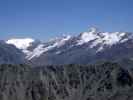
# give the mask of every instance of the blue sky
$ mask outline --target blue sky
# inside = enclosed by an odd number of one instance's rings
[[[53,37],[58,36],[59,36],[64,33],[67,34],[73,34],[71,35],[77,34],[84,31],[87,31],[89,26],[95,26],[101,30],[102,31],[133,31],[133,0],[0,0],[0,39],[5,39],[15,37],[32,37],[37,39],[46,40]]]

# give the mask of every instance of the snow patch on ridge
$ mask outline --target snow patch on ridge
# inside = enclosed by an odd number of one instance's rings
[[[38,45],[38,47],[33,50],[33,51],[28,54],[27,59],[31,60],[32,58],[37,57],[38,57],[45,52],[46,52],[53,49],[53,48],[58,47],[58,48],[66,44],[64,43],[69,40],[71,37],[72,36],[67,36],[63,38],[59,41],[57,41],[51,45],[50,45],[46,47],[42,44]]]
[[[115,44],[121,40],[122,36],[118,34],[120,33],[119,32],[111,33],[110,33],[106,32],[108,33],[103,33],[101,34],[105,37],[102,38],[103,44],[110,45],[111,45]]]
[[[98,38],[98,35],[96,33],[96,28],[91,28],[89,32],[85,32],[81,33],[80,40],[79,39],[77,45],[81,45],[90,41]]]
[[[16,38],[12,39],[6,41],[7,44],[11,44],[15,46],[19,49],[27,49],[31,44],[32,42],[33,44],[34,40],[30,38],[16,39],[14,39]]]
[[[107,32],[98,32],[97,33],[96,28],[90,28],[92,29],[88,32],[85,32],[81,34],[79,40],[77,40],[77,44],[75,45],[84,45],[82,44],[87,43],[91,41],[93,42],[90,44],[90,48],[95,48],[93,47],[99,46],[99,48],[97,50],[98,52],[102,50],[103,50],[105,45],[107,46],[111,46],[118,43],[122,43],[126,41],[131,37],[129,36],[126,38],[122,38],[127,35],[127,33],[115,32],[111,33]]]
[[[67,41],[72,37],[69,35],[63,38],[58,42],[55,44],[57,47],[62,47],[60,46],[65,45],[66,41]]]
[[[29,60],[30,60],[35,57],[38,57],[45,52],[46,52],[53,49],[53,48],[57,47],[58,48],[64,45],[65,45],[65,43],[72,37],[70,35],[66,36],[65,36],[61,38],[54,41],[54,39],[52,44],[48,44],[47,46],[43,44],[44,43],[38,44],[38,45],[35,49],[31,50],[28,50],[28,47],[32,46],[32,43],[36,41],[30,38],[28,38],[16,39],[17,38],[10,39],[6,41],[7,44],[11,44],[15,46],[19,49],[20,49],[26,54],[26,58]]]

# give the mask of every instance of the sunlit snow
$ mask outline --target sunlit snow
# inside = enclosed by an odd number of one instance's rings
[[[10,39],[6,41],[6,43],[15,45],[17,48],[22,49],[26,49],[30,46],[33,41],[34,43],[34,40],[30,38],[16,39],[15,37],[14,39]]]

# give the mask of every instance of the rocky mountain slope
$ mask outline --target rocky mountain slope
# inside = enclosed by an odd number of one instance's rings
[[[11,39],[5,42],[9,43],[7,44],[12,44],[14,45],[25,53],[25,56],[28,61],[34,65],[40,65],[59,64],[88,64],[106,60],[113,61],[119,61],[123,59],[127,59],[132,60],[133,56],[133,51],[132,53],[133,47],[133,33],[125,32],[102,32],[98,31],[94,28],[91,28],[88,32],[84,32],[76,36],[64,36],[59,38],[53,39],[49,41],[44,43],[40,41],[37,41],[33,39],[28,38],[24,39]]]
[[[16,64],[25,63],[26,61],[25,57],[22,51],[18,49],[13,45],[6,44],[4,41],[0,41],[0,64]]]

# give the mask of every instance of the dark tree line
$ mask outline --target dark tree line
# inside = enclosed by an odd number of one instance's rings
[[[17,65],[6,64],[0,65],[0,100],[132,100],[133,98],[133,73],[131,69],[123,69],[125,68],[119,66],[117,63],[112,63],[106,62],[104,63],[92,65],[76,65],[72,64],[68,65],[52,65],[37,67],[32,67],[23,64]]]

